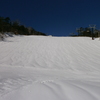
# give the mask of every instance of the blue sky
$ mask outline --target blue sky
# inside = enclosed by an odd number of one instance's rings
[[[11,20],[19,20],[21,24],[22,24],[28,27],[32,27],[36,30],[47,34],[49,35],[60,36],[65,36],[70,34],[71,33],[76,33],[76,28],[83,27],[88,27],[90,23],[91,24],[96,24],[98,29],[100,29],[100,0],[0,0],[0,16],[5,17],[10,17]]]

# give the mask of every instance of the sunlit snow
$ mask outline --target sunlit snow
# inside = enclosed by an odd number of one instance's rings
[[[60,37],[38,36],[13,36],[15,37],[10,37],[5,39],[5,41],[0,41],[0,100],[100,100],[100,41],[98,38],[94,40],[88,37]]]

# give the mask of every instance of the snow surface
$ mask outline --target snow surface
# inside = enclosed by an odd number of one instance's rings
[[[37,36],[16,36],[14,37],[10,37],[5,40],[0,42],[0,100],[100,100],[100,43],[99,39],[92,40],[91,38],[85,37],[59,37]]]

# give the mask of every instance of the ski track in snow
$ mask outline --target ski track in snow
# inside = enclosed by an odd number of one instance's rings
[[[5,42],[0,42],[0,100],[100,100],[100,60],[99,62],[100,56],[100,41],[97,39],[93,41],[89,38],[83,37],[55,37],[33,36],[27,36],[19,37],[21,36],[16,36],[12,38],[7,38]]]

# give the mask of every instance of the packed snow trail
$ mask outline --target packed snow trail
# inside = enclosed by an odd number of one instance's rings
[[[16,37],[8,38],[4,41],[0,42],[0,100],[100,100],[100,60],[99,62],[100,56],[100,43],[99,39],[92,41],[91,38],[83,37],[63,37],[33,36],[14,36]]]

